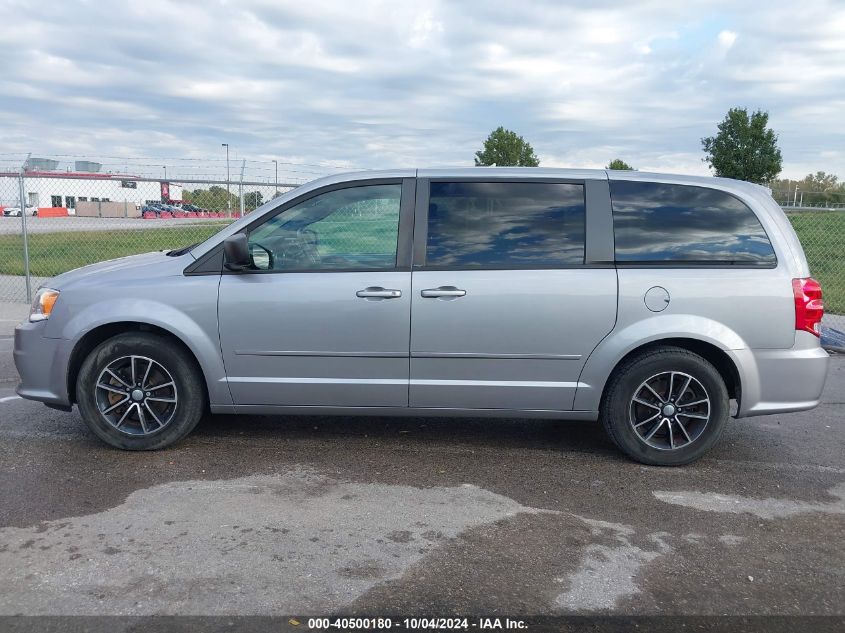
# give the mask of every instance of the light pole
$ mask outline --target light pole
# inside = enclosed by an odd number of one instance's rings
[[[275,165],[275,170],[274,187],[275,191],[274,193],[274,197],[277,197],[279,192],[278,191],[278,161],[274,159],[273,161]]]
[[[795,207],[797,202],[797,198],[799,189],[799,187],[800,186],[796,185],[793,198],[793,205],[791,206]]]
[[[226,147],[226,173],[227,195],[227,206],[228,216],[231,217],[231,207],[230,184],[229,157],[229,143],[223,143],[220,145]]]
[[[164,180],[167,181],[167,177],[166,166],[162,166],[164,174]]]

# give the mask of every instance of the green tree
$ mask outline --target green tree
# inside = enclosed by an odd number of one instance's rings
[[[259,191],[255,191],[253,192],[249,192],[244,194],[244,203],[246,208],[255,209],[263,204],[263,194]]]
[[[606,169],[615,170],[634,170],[636,169],[625,162],[621,159],[615,157],[606,167]]]
[[[782,167],[782,156],[777,144],[777,135],[767,127],[769,114],[759,109],[749,116],[747,108],[731,108],[722,122],[718,124],[717,135],[700,139],[706,156],[703,160],[715,171],[715,175],[762,184],[770,182],[778,176]]]
[[[198,189],[187,192],[188,198],[192,203],[200,207],[212,210],[224,211],[228,209],[226,188],[218,185],[213,185],[208,189]],[[233,194],[229,194],[229,198],[232,210],[239,210],[239,199],[237,195]]]
[[[772,190],[776,200],[790,204],[795,200],[801,200],[804,205],[824,205],[834,203],[845,203],[845,182],[841,182],[837,176],[820,170],[813,174],[809,174],[800,180],[788,179],[773,180],[768,185]]]
[[[539,161],[530,144],[514,132],[500,126],[490,134],[483,144],[483,149],[475,152],[475,166],[518,166],[535,167],[539,166]]]

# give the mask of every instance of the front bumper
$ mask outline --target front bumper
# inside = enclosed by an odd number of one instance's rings
[[[818,406],[825,383],[830,359],[826,351],[821,348],[818,338],[809,333],[797,331],[793,349],[755,349],[733,350],[728,352],[740,372],[742,390],[737,418],[807,410]]]
[[[23,398],[38,401],[59,408],[66,408],[70,406],[67,384],[67,371],[73,342],[63,339],[48,338],[44,336],[47,321],[32,323],[26,321],[15,328],[13,359],[21,379],[15,392]]]

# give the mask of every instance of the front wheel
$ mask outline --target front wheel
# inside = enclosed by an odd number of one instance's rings
[[[730,408],[727,388],[720,374],[710,362],[698,355],[682,348],[665,346],[653,349],[625,361],[612,376],[601,405],[600,418],[607,433],[617,446],[631,458],[645,464],[670,466],[687,464],[700,458],[717,442],[728,420]]]
[[[127,450],[151,450],[163,448],[177,442],[193,430],[205,411],[205,395],[200,371],[192,357],[179,346],[159,335],[142,332],[119,334],[102,343],[90,353],[81,367],[77,383],[77,401],[83,419],[94,434],[112,446]]]

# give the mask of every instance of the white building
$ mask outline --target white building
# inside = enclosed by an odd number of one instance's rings
[[[27,206],[42,208],[47,207],[63,207],[74,210],[77,201],[127,202],[141,205],[154,201],[159,202],[180,201],[182,196],[182,185],[166,181],[143,179],[137,175],[116,173],[100,173],[100,164],[77,160],[74,171],[59,171],[55,169],[55,162],[31,158],[24,172],[24,191]],[[19,174],[15,172],[0,173],[0,206],[19,206]]]

